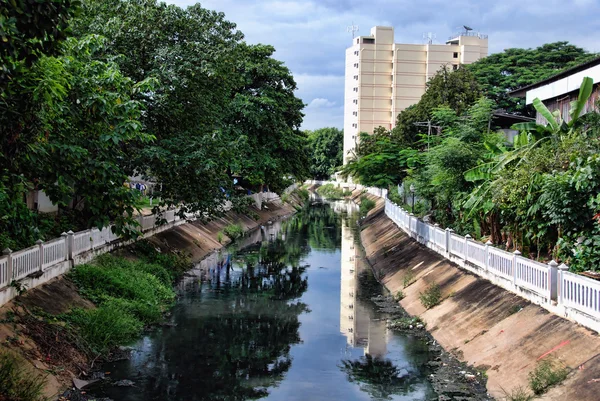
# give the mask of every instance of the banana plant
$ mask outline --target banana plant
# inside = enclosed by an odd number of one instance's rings
[[[496,157],[491,161],[482,164],[465,172],[465,180],[470,181],[480,181],[489,179],[509,164],[517,160],[521,160],[525,155],[545,141],[549,140],[558,141],[564,136],[572,134],[582,123],[581,116],[585,106],[593,90],[593,80],[589,77],[585,77],[580,87],[578,99],[571,103],[570,120],[565,122],[558,109],[552,114],[539,98],[534,99],[533,104],[534,108],[548,121],[547,125],[538,124],[534,122],[530,122],[514,124],[512,128],[521,132],[515,137],[512,150],[500,149],[495,149]]]

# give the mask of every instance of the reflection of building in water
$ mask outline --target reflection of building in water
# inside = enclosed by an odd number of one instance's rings
[[[340,311],[340,332],[346,336],[348,344],[355,347],[365,347],[365,353],[374,356],[384,356],[387,350],[386,343],[386,321],[372,319],[372,309],[358,298],[359,284],[358,278],[360,273],[366,270],[365,263],[360,263],[357,257],[352,229],[342,223],[341,268]]]

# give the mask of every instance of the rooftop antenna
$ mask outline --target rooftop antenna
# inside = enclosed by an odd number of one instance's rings
[[[423,33],[423,38],[426,43],[431,45],[432,43],[433,45],[433,40],[436,39],[436,34],[435,34],[431,32],[426,32],[428,33]]]
[[[352,33],[353,40],[355,37],[355,33],[359,31],[359,27],[358,25],[354,25],[354,22],[352,22],[352,25],[347,27],[347,32]]]

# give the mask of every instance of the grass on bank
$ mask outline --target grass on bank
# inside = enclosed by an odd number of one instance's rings
[[[343,199],[347,196],[351,196],[352,192],[347,190],[346,191],[332,183],[330,183],[321,186],[315,191],[322,197],[329,200],[339,200]]]
[[[359,215],[362,217],[366,216],[370,210],[371,210],[376,206],[376,202],[370,199],[365,195],[364,195],[362,196],[361,197],[361,202],[359,208]]]
[[[227,235],[231,240],[235,240],[243,236],[244,232],[243,227],[239,224],[230,224],[225,227],[224,227],[222,231],[217,234],[217,238],[220,243],[221,243],[223,238],[223,234]]]
[[[12,353],[0,351],[0,400],[15,401],[40,401],[44,400],[43,391],[45,384],[45,378],[40,375],[25,368],[25,362],[18,356]]]
[[[161,320],[165,311],[173,304],[175,297],[171,284],[192,265],[188,258],[179,254],[162,254],[145,241],[135,245],[134,250],[141,260],[130,260],[112,255],[102,255],[91,263],[78,266],[69,273],[69,277],[77,286],[80,293],[97,305],[96,309],[76,309],[65,316],[65,320],[71,324],[94,351],[103,354],[115,347],[129,343],[137,338],[145,326],[157,323]]]

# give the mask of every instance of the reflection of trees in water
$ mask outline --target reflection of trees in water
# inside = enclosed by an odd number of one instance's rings
[[[303,247],[307,245],[314,248],[333,250],[338,249],[341,243],[340,217],[328,204],[315,204],[314,206],[303,210],[288,221],[284,223],[283,230],[286,234],[286,242],[288,245]]]
[[[170,394],[169,398],[155,399],[218,400],[236,400],[257,399],[267,396],[269,387],[277,386],[291,366],[290,347],[300,342],[298,316],[307,310],[307,306],[296,300],[309,288],[305,274],[306,266],[300,266],[299,262],[310,250],[300,242],[304,234],[297,233],[291,237],[299,239],[290,243],[279,238],[249,247],[235,254],[235,258],[244,268],[235,268],[226,261],[218,269],[226,269],[222,275],[218,273],[209,285],[210,310],[204,309],[198,314],[196,309],[192,308],[179,319],[179,326],[186,329],[166,331],[155,346],[154,366],[150,374],[154,377],[147,382],[147,394]]]
[[[375,358],[368,354],[356,360],[343,360],[341,368],[347,375],[349,381],[359,384],[361,390],[369,394],[372,398],[380,400],[387,400],[392,399],[390,395],[405,395],[414,391],[414,386],[419,382],[418,377],[398,368],[388,359]]]

